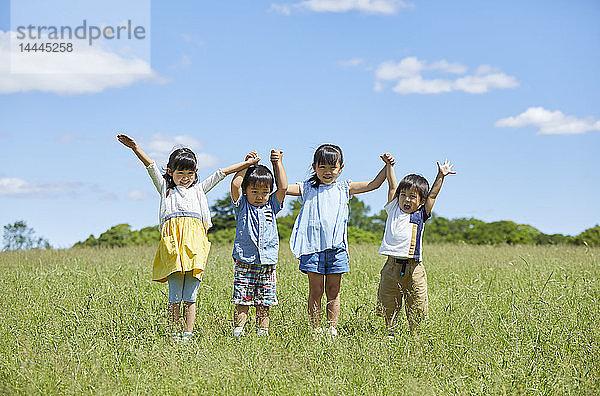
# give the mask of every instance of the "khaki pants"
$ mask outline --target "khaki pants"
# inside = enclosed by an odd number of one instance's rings
[[[404,276],[401,275],[403,264],[398,262],[389,256],[381,272],[381,277],[378,290],[378,315],[386,317],[386,322],[390,327],[394,327],[399,318],[403,298],[404,298],[405,310],[411,331],[413,331],[420,321],[427,318],[428,312],[427,279],[425,269],[422,263],[416,260],[409,259],[405,266]]]

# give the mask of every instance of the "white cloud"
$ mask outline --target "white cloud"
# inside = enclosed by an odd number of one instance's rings
[[[386,61],[379,64],[375,72],[374,91],[382,92],[390,82],[394,85],[392,89],[395,93],[406,94],[436,94],[455,91],[462,91],[468,93],[484,93],[494,89],[516,88],[519,84],[515,77],[507,75],[499,70],[488,65],[479,66],[473,75],[465,75],[469,68],[459,63],[450,63],[444,59],[429,63],[414,57],[407,57],[398,62]],[[463,75],[454,79],[444,78],[423,78],[425,72],[446,74]]]
[[[127,193],[127,197],[132,200],[143,200],[147,199],[150,195],[147,191],[139,190],[131,190]]]
[[[30,183],[22,179],[18,178],[4,177],[6,178],[0,178],[0,195],[10,196],[33,197],[43,197],[59,193],[67,193],[75,191],[81,187],[81,183],[53,182],[55,183]]]
[[[158,75],[145,60],[137,58],[131,59],[105,50],[98,46],[78,46],[76,51],[69,53],[59,53],[55,54],[28,52],[21,53],[16,46],[11,53],[10,39],[15,37],[17,33],[11,31],[5,32],[0,30],[0,94],[8,94],[22,92],[38,91],[69,95],[92,93],[98,93],[110,88],[122,88],[141,81],[150,81],[158,83],[164,83],[168,80]],[[13,66],[13,72],[9,69],[10,61]]]
[[[290,15],[293,9],[304,10],[315,12],[321,12],[341,13],[355,11],[371,14],[378,14],[389,15],[396,14],[400,9],[413,7],[411,4],[401,0],[307,0],[288,5],[282,4],[271,4],[269,10],[279,12],[285,15]]]
[[[155,160],[157,164],[166,164],[168,160],[168,157],[174,148],[183,147],[187,147],[193,150],[196,155],[198,167],[200,169],[216,166],[219,162],[217,158],[209,154],[196,151],[204,145],[200,141],[188,135],[171,136],[157,133],[153,134],[149,142],[144,143],[143,147],[147,149],[151,157]]]
[[[353,58],[351,59],[338,61],[338,66],[342,68],[349,68],[361,66],[363,63],[364,65],[364,59],[360,58]]]
[[[580,134],[592,131],[600,131],[600,121],[597,121],[591,117],[587,117],[583,119],[579,119],[574,116],[568,116],[559,111],[552,111],[539,107],[529,107],[526,111],[515,117],[502,118],[495,123],[495,127],[501,127],[520,128],[530,126],[536,126],[538,129],[537,134],[542,135]]]

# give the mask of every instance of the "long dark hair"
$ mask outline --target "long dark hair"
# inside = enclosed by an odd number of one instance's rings
[[[186,147],[185,147],[174,150],[170,155],[169,160],[167,164],[167,168],[174,172],[178,170],[191,170],[196,171],[197,167],[197,162],[196,157],[192,150]],[[173,180],[172,176],[165,172],[163,176],[167,183],[167,189],[171,189],[176,186]],[[198,179],[197,171],[195,173],[195,178],[190,187],[197,183]]]
[[[343,156],[341,148],[339,146],[331,144],[323,144],[317,148],[314,154],[313,163],[314,166],[318,166],[320,164],[325,164],[329,165],[334,166],[339,163],[340,166],[343,165]],[[317,187],[322,183],[317,176],[316,172],[313,171],[309,180],[309,181],[313,187]]]
[[[251,165],[247,170],[242,182],[241,188],[243,193],[245,193],[248,186],[257,184],[262,185],[268,185],[271,191],[273,191],[274,179],[272,172],[266,166],[262,165]]]

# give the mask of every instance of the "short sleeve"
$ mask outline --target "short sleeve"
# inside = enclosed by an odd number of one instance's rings
[[[165,182],[165,180],[163,176],[160,172],[155,162],[152,162],[151,164],[146,167],[146,169],[149,175],[159,194],[161,193]]]
[[[423,222],[427,221],[431,216],[431,214],[428,214],[425,208],[425,206],[424,204],[421,208]]]
[[[299,182],[297,183],[299,187],[300,193],[300,197],[299,195],[298,201],[300,204],[304,204],[305,183],[307,183],[307,181],[302,181],[304,182]]]
[[[237,201],[233,201],[233,199],[232,198],[232,202],[234,206],[234,217],[237,219],[242,211],[245,205],[247,205],[247,200],[244,194],[241,194]]]
[[[275,192],[272,192],[269,198],[269,203],[273,212],[274,215],[278,215],[276,214],[281,211],[282,207],[282,205],[280,204]]]
[[[391,214],[398,205],[398,201],[395,197],[393,200],[387,203],[384,207],[384,209],[388,215]]]
[[[342,183],[342,187],[345,192],[347,199],[350,199],[350,193],[349,193],[351,181],[349,178],[348,180],[346,180]]]

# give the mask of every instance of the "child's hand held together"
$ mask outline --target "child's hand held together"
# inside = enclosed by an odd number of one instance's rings
[[[395,164],[395,160],[391,154],[389,153],[385,153],[380,156],[380,157],[384,162],[387,165],[394,166]]]
[[[270,157],[270,161],[273,163],[277,163],[282,161],[282,159],[283,151],[274,149],[272,149],[271,152]]]

